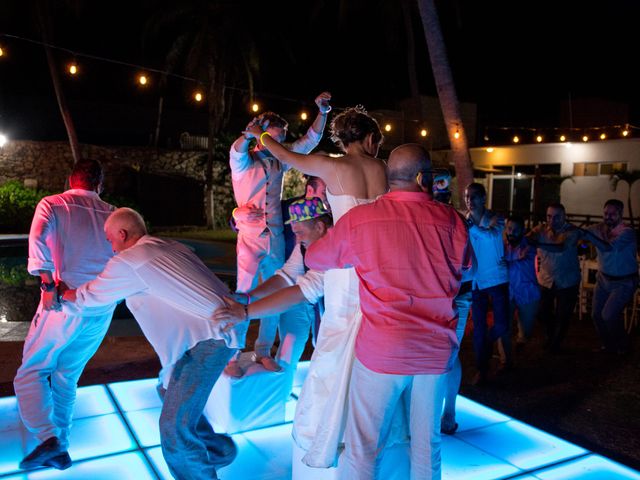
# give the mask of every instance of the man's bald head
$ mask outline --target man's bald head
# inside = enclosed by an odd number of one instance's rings
[[[104,230],[108,241],[111,243],[113,251],[117,253],[131,247],[143,236],[147,234],[147,230],[144,220],[140,214],[131,208],[118,208],[110,215],[105,223]]]
[[[406,190],[417,191],[421,189],[420,186],[430,189],[431,177],[431,162],[430,157],[426,149],[422,146],[418,144],[404,144],[394,149],[391,153],[387,163],[387,168],[388,180],[392,190]],[[417,178],[420,173],[423,178],[422,185],[418,185]]]

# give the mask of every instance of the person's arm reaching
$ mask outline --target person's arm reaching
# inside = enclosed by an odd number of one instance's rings
[[[332,228],[328,229],[327,234],[323,237],[315,241],[308,249],[305,256],[305,262],[308,267],[315,270],[322,271],[339,268],[348,268],[353,266],[353,253],[351,249],[351,241],[350,236],[351,228],[351,216],[352,212],[347,212]]]

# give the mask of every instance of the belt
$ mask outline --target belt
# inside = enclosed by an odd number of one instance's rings
[[[616,281],[632,279],[636,278],[640,275],[636,272],[629,274],[620,276],[610,275],[603,272],[597,272],[599,273],[606,279],[612,281]]]

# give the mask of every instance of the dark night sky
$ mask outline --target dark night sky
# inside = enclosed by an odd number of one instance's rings
[[[629,0],[607,2],[597,5],[574,1],[508,2],[481,2],[469,0],[437,2],[459,99],[477,103],[480,126],[561,127],[560,104],[569,98],[601,98],[629,105],[631,123],[639,124],[639,77],[635,63],[640,2]],[[331,90],[336,106],[363,104],[369,109],[394,108],[397,101],[409,95],[406,61],[406,36],[398,0],[353,0],[346,2],[313,0],[308,2],[271,2],[272,11],[265,14],[266,2],[247,2],[246,14],[227,19],[243,27],[265,18],[258,42],[261,69],[255,87],[267,107],[286,114],[300,110],[301,103],[282,100],[286,97],[309,103],[320,90]],[[154,126],[158,92],[154,87],[141,91],[132,81],[135,69],[78,57],[83,73],[75,79],[64,78],[64,86],[82,141],[118,143],[145,143]],[[59,7],[54,13],[54,44],[76,51],[162,69],[165,41],[143,42],[144,24],[162,2],[116,0],[108,2],[80,2],[79,15]],[[0,61],[0,128],[15,138],[44,139],[65,139],[42,47],[0,36],[0,43],[8,52]],[[165,130],[206,132],[205,108],[188,100],[193,84],[175,79],[170,81]],[[0,32],[39,39],[29,12],[29,2],[4,0],[0,6]],[[414,9],[418,74],[422,94],[436,94],[419,17]],[[249,115],[236,100],[232,126],[244,124]],[[56,53],[62,63],[71,57],[62,53]],[[603,124],[600,118],[592,118],[592,127]],[[233,83],[241,89],[247,84]]]

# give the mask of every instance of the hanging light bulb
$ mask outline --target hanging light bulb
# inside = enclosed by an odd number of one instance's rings
[[[388,123],[386,125],[385,123],[384,129],[386,132],[390,132],[392,129],[392,125]]]
[[[200,91],[196,91],[194,94],[194,98],[196,102],[201,102],[203,100],[203,96],[201,92]]]
[[[536,138],[536,141],[539,143],[541,143],[543,139],[544,138],[540,135],[539,134]]]
[[[260,108],[258,104],[257,103],[253,103],[251,106],[251,110],[254,112],[258,112]]]
[[[606,134],[604,133],[603,133],[600,135],[600,139],[603,140],[607,139],[606,138]]]
[[[301,120],[306,121],[308,119],[308,115],[305,111],[301,112],[300,116]]]
[[[587,135],[583,135],[582,140],[584,142],[588,142],[589,138]]]
[[[425,137],[429,134],[428,133],[427,129],[423,129],[420,131],[420,135],[423,137]]]
[[[560,137],[560,141],[563,142],[567,141],[566,140],[566,136],[565,135],[561,135]]]
[[[622,136],[625,137],[627,137],[629,134],[630,133],[628,128],[625,128],[622,132]]]
[[[148,81],[148,79],[146,75],[144,74],[140,74],[138,77],[138,83],[143,86],[147,85]]]
[[[76,75],[78,72],[78,65],[74,62],[73,62],[68,65],[68,70],[69,74],[74,75]]]
[[[0,45],[0,57],[2,57],[4,55],[4,51],[2,47]]]
[[[520,142],[520,138],[516,135],[517,136],[514,136],[512,140],[514,144],[515,142],[516,144]]]

